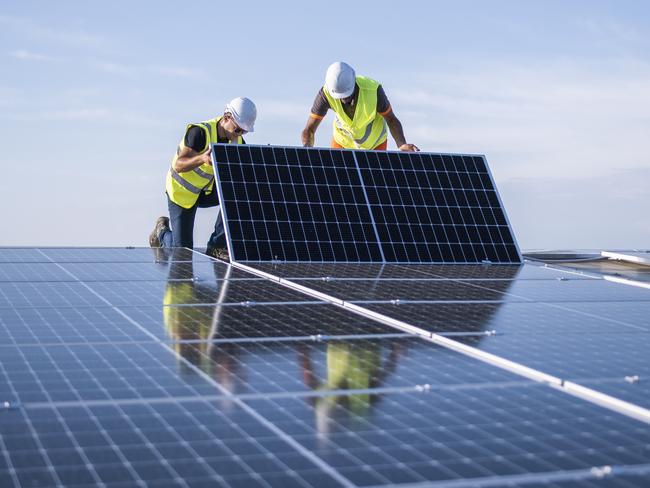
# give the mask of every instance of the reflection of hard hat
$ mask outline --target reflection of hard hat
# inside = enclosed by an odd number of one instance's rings
[[[349,97],[353,94],[355,86],[356,78],[354,69],[345,62],[335,62],[329,66],[326,73],[325,86],[333,98],[338,99]]]
[[[225,107],[225,112],[230,113],[232,116],[236,124],[244,130],[248,132],[254,132],[254,125],[257,114],[256,106],[250,99],[243,97],[239,97],[230,101]]]

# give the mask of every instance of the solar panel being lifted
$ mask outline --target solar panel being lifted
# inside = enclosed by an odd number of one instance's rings
[[[306,148],[216,144],[212,149],[217,178],[217,187],[222,205],[231,258],[240,262],[305,262],[520,263],[521,256],[485,159],[481,156]]]

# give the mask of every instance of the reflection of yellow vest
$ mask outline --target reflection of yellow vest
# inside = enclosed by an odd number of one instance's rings
[[[356,83],[360,89],[353,118],[349,118],[344,109],[340,99],[333,98],[325,86],[323,92],[336,116],[334,123],[333,137],[338,144],[346,148],[357,149],[373,149],[387,139],[386,124],[383,117],[376,112],[377,102],[377,92],[379,83],[369,78],[357,76]]]
[[[380,369],[381,361],[380,348],[378,344],[370,344],[358,347],[346,343],[332,342],[327,346],[327,381],[324,386],[327,390],[348,389],[367,389],[371,387],[371,382]],[[348,397],[350,410],[356,413],[360,413],[369,407],[370,394],[355,394]]]
[[[191,307],[179,307],[174,305],[183,304],[191,304],[196,302],[194,287],[194,283],[182,281],[168,281],[165,292],[163,302],[163,317],[166,331],[169,337],[174,341],[190,339],[208,339],[210,332],[211,323],[205,323],[205,314],[203,308]]]
[[[173,165],[177,160],[181,150],[185,148],[185,139],[184,135],[179,144],[166,178],[166,191],[171,201],[184,208],[191,208],[196,202],[201,191],[210,192],[212,183],[214,178],[214,171],[212,165],[205,163],[195,169],[185,172],[180,173],[174,170]],[[212,144],[218,142],[217,125],[222,116],[207,121],[196,124],[188,124],[186,131],[191,127],[195,126],[200,128],[206,132],[206,146],[199,152],[203,152]],[[236,143],[241,144],[243,141],[241,135]]]

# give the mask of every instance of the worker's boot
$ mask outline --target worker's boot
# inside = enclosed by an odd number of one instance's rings
[[[226,262],[230,262],[229,255],[228,251],[226,247],[218,247],[208,246],[205,254],[209,256]]]
[[[161,247],[161,240],[160,238],[163,232],[170,230],[169,223],[169,218],[165,216],[160,216],[157,220],[154,228],[149,237],[149,243],[151,247]]]

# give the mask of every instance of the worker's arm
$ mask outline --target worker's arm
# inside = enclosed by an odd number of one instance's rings
[[[206,163],[211,165],[211,147],[209,146],[202,154],[188,147],[183,147],[173,165],[174,170],[179,173],[190,171]]]
[[[385,114],[383,116],[386,122],[398,148],[402,151],[419,151],[419,148],[413,144],[407,143],[404,135],[403,128],[401,123],[392,110],[390,110]]]
[[[301,140],[304,147],[313,147],[314,143],[314,136],[317,129],[322,120],[322,117],[315,116],[312,114],[310,114],[306,125],[302,132],[301,136]]]

